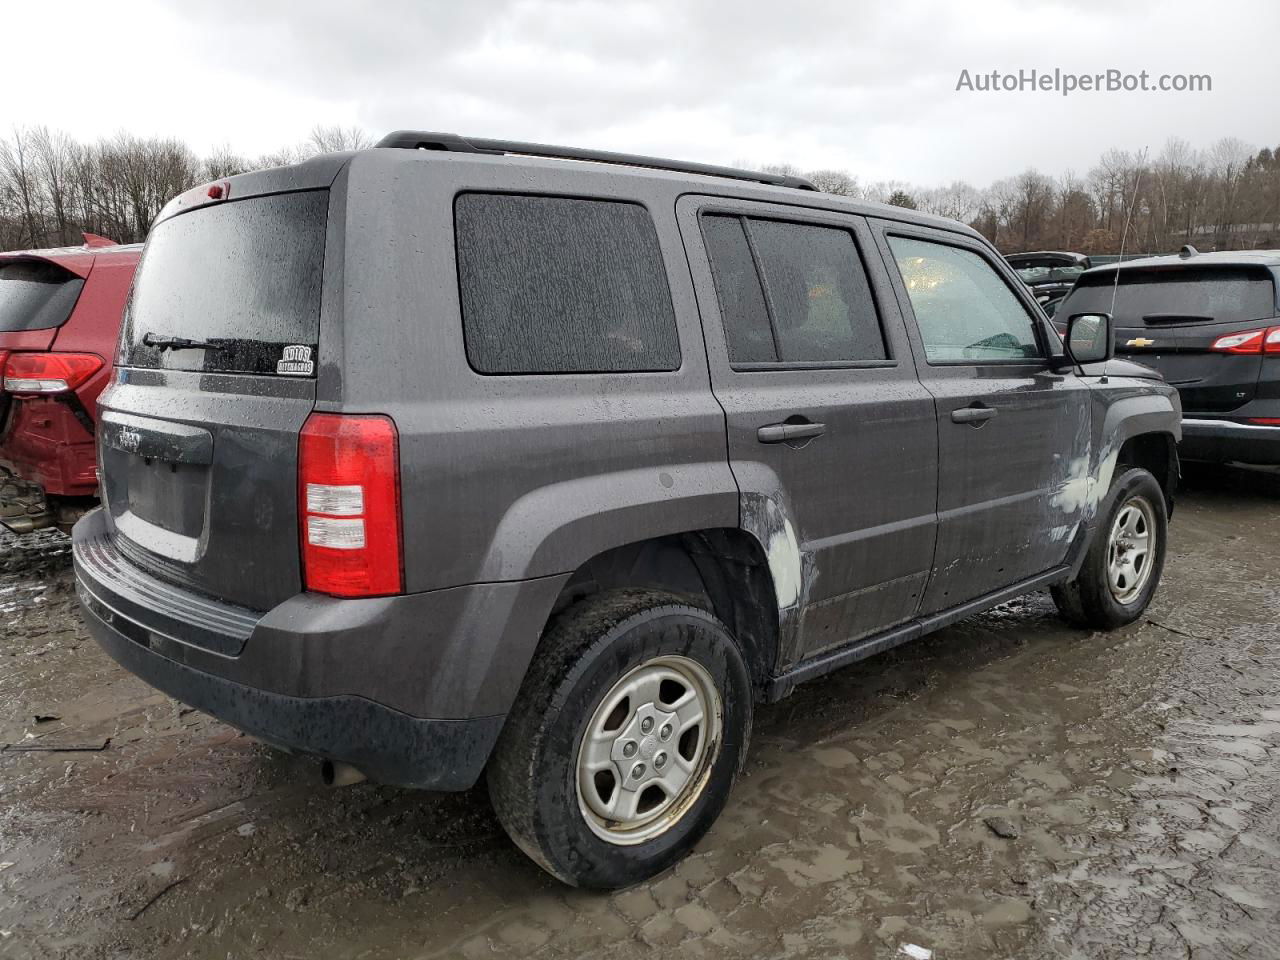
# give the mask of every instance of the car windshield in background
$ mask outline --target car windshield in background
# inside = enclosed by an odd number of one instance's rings
[[[328,198],[327,191],[309,191],[250,198],[202,208],[164,220],[153,230],[137,275],[121,338],[121,362],[128,366],[200,371],[306,376],[314,373]]]
[[[1066,311],[1071,313],[1110,312],[1118,326],[1137,326],[1166,323],[1240,322],[1273,317],[1276,313],[1275,287],[1270,272],[1264,268],[1195,267],[1174,269],[1120,269],[1118,286],[1115,271],[1091,274],[1082,278],[1071,293]],[[1115,294],[1114,310],[1112,306],[1113,287]]]
[[[56,328],[67,320],[78,298],[84,281],[58,265],[46,261],[28,260],[0,262],[0,332],[14,332]]]

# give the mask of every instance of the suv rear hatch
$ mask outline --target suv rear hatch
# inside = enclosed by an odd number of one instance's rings
[[[301,591],[296,492],[298,435],[314,405],[316,360],[329,191],[315,189],[227,199],[178,213],[158,223],[150,236],[124,317],[116,381],[101,400],[99,455],[109,538],[124,557],[158,577],[253,610],[266,610]]]
[[[57,263],[37,256],[6,256],[0,257],[0,372],[4,367],[11,351],[47,351],[53,343],[58,329],[70,316],[84,286],[84,277]],[[0,428],[4,427],[8,416],[9,400],[0,381]]]
[[[1114,316],[1118,353],[1157,369],[1180,393],[1184,411],[1222,413],[1236,409],[1254,398],[1262,367],[1262,353],[1235,353],[1213,347],[1230,334],[1259,330],[1277,322],[1276,292],[1272,274],[1266,267],[1245,265],[1165,264],[1088,272],[1082,276],[1054,316],[1064,322],[1072,313],[1109,312]]]

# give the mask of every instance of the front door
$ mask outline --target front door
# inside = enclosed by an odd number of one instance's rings
[[[729,458],[742,495],[742,527],[756,533],[766,550],[784,623],[780,666],[913,618],[920,604],[934,553],[937,469],[934,400],[919,382],[900,313],[869,229],[860,217],[803,208],[708,197],[685,197],[677,208],[704,322],[713,391],[726,412]]]
[[[1090,443],[1088,387],[1072,372],[1054,372],[1049,337],[1053,336],[1025,288],[983,243],[960,234],[876,220],[874,230],[889,263],[897,268],[894,280],[904,310],[912,319],[907,328],[919,362],[921,380],[936,399],[939,447],[938,539],[934,574],[927,587],[921,614],[935,613],[1048,572],[1063,563],[1084,515],[1088,490]]]

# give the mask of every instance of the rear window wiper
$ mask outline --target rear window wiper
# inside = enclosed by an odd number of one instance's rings
[[[220,351],[227,349],[225,344],[219,344],[208,341],[181,337],[156,336],[151,333],[146,333],[143,338],[143,344],[160,350],[201,349]]]

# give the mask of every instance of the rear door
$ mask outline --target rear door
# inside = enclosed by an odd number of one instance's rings
[[[714,393],[727,416],[729,460],[742,493],[743,526],[764,527],[781,608],[797,611],[800,625],[782,659],[792,661],[913,618],[934,556],[937,436],[932,399],[918,381],[900,317],[865,222],[858,217],[770,204],[686,196],[677,209],[704,320]],[[792,554],[796,565],[792,576],[780,575]]]
[[[1085,274],[1055,315],[1063,324],[1072,314],[1101,311],[1111,313],[1115,319],[1117,353],[1157,369],[1179,391],[1186,414],[1230,412],[1255,398],[1262,367],[1261,338],[1245,338],[1236,349],[1213,349],[1214,344],[1235,334],[1249,334],[1275,324],[1278,311],[1273,274],[1264,266],[1172,265],[1126,269],[1114,270]]]
[[[327,190],[308,190],[234,199],[175,214],[154,227],[135,280],[122,331],[116,383],[102,396],[99,437],[104,502],[114,543],[129,559],[160,577],[253,609],[266,610],[301,590],[296,491],[298,434],[314,404],[320,305],[329,197]]]
[[[914,318],[908,329],[920,363],[921,380],[936,399],[939,459],[938,538],[934,573],[928,584],[921,613],[935,613],[1044,573],[1062,563],[1083,516],[1090,444],[1088,388],[1076,375],[1052,372],[1047,330],[1024,289],[983,243],[950,232],[877,221],[876,229],[888,262],[895,265],[895,283],[903,306]]]

